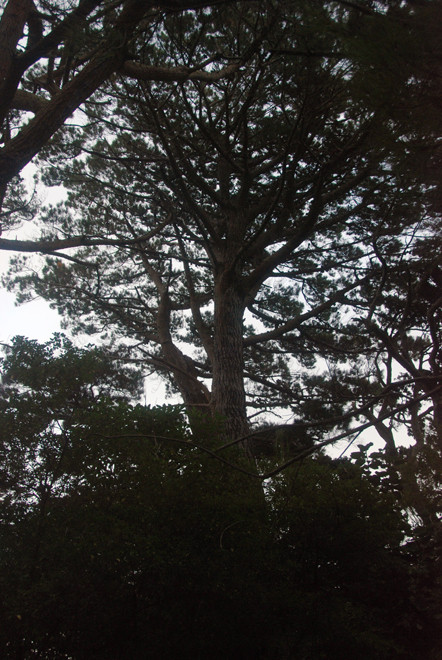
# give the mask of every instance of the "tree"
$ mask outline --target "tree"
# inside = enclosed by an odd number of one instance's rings
[[[115,380],[122,371],[95,349],[76,350],[65,338],[58,336],[43,345],[17,337],[2,364],[4,382],[0,402],[2,472],[0,586],[1,627],[0,646],[3,658],[177,658],[213,657],[270,658],[354,657],[400,659],[430,656],[435,629],[429,624],[424,607],[410,603],[413,595],[409,558],[401,549],[408,526],[392,493],[383,491],[371,479],[369,471],[346,460],[333,461],[323,456],[310,458],[266,483],[266,508],[247,477],[201,450],[213,448],[216,431],[201,419],[197,448],[179,409],[170,407],[152,409],[128,403],[125,391],[134,378],[123,379],[118,394]],[[409,639],[410,627],[417,632]]]
[[[45,72],[31,71],[20,92],[55,81],[51,67],[68,82],[43,94],[53,113],[60,101],[64,109],[37,144],[43,180],[49,185],[63,183],[70,190],[67,203],[41,212],[42,236],[33,242],[0,238],[0,247],[50,254],[43,272],[28,272],[19,258],[10,285],[20,288],[22,299],[37,292],[59,307],[75,329],[100,334],[120,365],[134,363],[162,372],[184,400],[192,432],[178,414],[171,420],[109,397],[97,399],[95,387],[66,387],[61,398],[36,379],[38,396],[10,388],[14,406],[2,410],[9,436],[3,533],[6,547],[2,589],[27,616],[3,604],[9,623],[24,629],[13,634],[16,656],[38,642],[40,654],[60,653],[107,657],[114,648],[124,657],[126,625],[132,632],[132,658],[161,625],[161,657],[175,657],[185,634],[192,657],[213,654],[214,641],[225,640],[222,656],[310,656],[343,657],[333,638],[339,628],[348,657],[420,657],[433,652],[422,640],[434,638],[437,593],[429,560],[440,559],[437,486],[440,361],[439,267],[430,250],[436,250],[441,197],[436,187],[440,98],[429,74],[436,71],[441,53],[431,28],[440,12],[440,3],[268,2],[192,10],[143,13],[139,2],[116,4],[116,16],[99,4],[81,34],[95,48],[81,61],[81,39],[60,35],[60,48]],[[363,446],[351,462],[306,458],[338,436],[352,439],[371,424],[386,442],[385,452],[368,460]],[[295,423],[265,434],[251,426],[251,414],[292,414]],[[58,131],[75,91],[84,111],[84,125]],[[109,48],[111,63],[100,59],[131,10],[139,16],[119,40],[127,51]],[[394,433],[397,423],[408,425],[417,443],[408,453],[397,448]],[[16,188],[7,202],[8,228],[17,219],[21,192]],[[70,591],[52,630],[44,623],[61,604],[55,594]],[[417,511],[421,535],[405,526],[404,510]],[[410,627],[424,631],[407,652],[403,631]],[[46,117],[41,109],[20,136],[29,136]],[[110,369],[107,394],[118,385],[118,372]],[[180,530],[179,544],[169,542],[171,523]],[[245,462],[235,448],[242,442],[249,460]],[[393,617],[384,609],[394,591]],[[430,600],[417,597],[422,584]],[[92,575],[97,599],[89,597]],[[333,607],[321,607],[323,592]],[[20,144],[10,140],[3,155]],[[134,520],[145,525],[134,532]]]
[[[432,199],[431,148],[438,125],[433,112],[423,54],[434,64],[436,47],[427,23],[439,10],[438,2],[421,11],[415,4],[378,6],[270,1],[257,13],[254,3],[160,16],[155,29],[162,39],[150,40],[150,28],[138,32],[131,45],[140,63],[199,70],[201,62],[212,62],[210,87],[201,75],[184,84],[139,80],[113,80],[88,107],[89,129],[68,131],[48,148],[45,158],[53,166],[44,173],[45,182],[65,184],[71,191],[68,203],[45,212],[42,239],[14,247],[52,253],[43,274],[17,277],[24,294],[32,289],[52,301],[83,331],[104,331],[114,340],[133,338],[130,354],[167,373],[189,409],[207,409],[224,417],[229,438],[249,433],[248,412],[281,409],[301,413],[298,422],[311,424],[310,435],[319,442],[333,429],[333,418],[352,420],[354,396],[343,388],[329,400],[312,402],[297,372],[327,363],[338,390],[339,364],[357,366],[360,355],[373,355],[379,294],[384,301],[385,267],[399,278],[411,257],[416,226],[435,212]],[[68,144],[82,154],[72,165],[59,160]],[[388,384],[362,403],[367,410],[391,391]],[[410,35],[410,20],[429,38],[424,42]],[[237,68],[214,80],[232,62]],[[246,309],[254,324],[244,326]],[[192,351],[184,351],[183,341],[192,345]],[[82,245],[76,252],[62,252]]]

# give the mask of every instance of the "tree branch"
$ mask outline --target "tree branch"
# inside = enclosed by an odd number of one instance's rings
[[[212,72],[201,70],[196,71],[191,68],[182,66],[178,67],[154,66],[141,64],[135,61],[127,60],[122,65],[120,72],[138,80],[149,81],[182,82],[188,81],[215,82],[223,78],[230,76],[236,72],[240,66],[240,62],[231,64],[217,71]]]
[[[169,222],[169,216],[165,221],[151,231],[131,239],[122,239],[90,238],[86,236],[80,236],[63,239],[44,239],[35,241],[29,240],[6,239],[0,238],[0,250],[49,254],[55,253],[60,250],[72,248],[95,246],[109,246],[124,247],[133,246],[145,242],[159,233]]]

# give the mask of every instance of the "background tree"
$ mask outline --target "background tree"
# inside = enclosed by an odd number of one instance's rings
[[[214,444],[214,428],[201,419],[197,448],[178,408],[152,409],[129,404],[123,393],[133,374],[117,390],[115,380],[122,371],[106,361],[98,350],[77,350],[59,335],[45,345],[17,337],[2,365],[4,382],[0,403],[2,474],[0,529],[3,550],[0,558],[1,612],[0,647],[4,658],[174,658],[179,657],[342,658],[343,652],[357,658],[430,658],[438,630],[423,604],[413,602],[414,567],[410,548],[403,552],[404,534],[412,534],[392,494],[373,482],[368,467],[321,457],[308,459],[266,483],[266,508],[247,476],[207,454]]]

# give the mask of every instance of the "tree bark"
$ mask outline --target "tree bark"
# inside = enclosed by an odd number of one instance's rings
[[[243,317],[245,306],[244,296],[240,289],[239,282],[239,276],[232,267],[222,271],[215,279],[214,301],[215,301],[213,362],[212,411],[222,416],[225,423],[225,434],[232,439],[247,433],[249,428],[246,410],[246,401],[244,383],[243,332]]]
[[[0,121],[2,121],[9,107],[11,101],[15,93],[20,77],[20,73],[14,65],[16,60],[16,50],[17,44],[23,34],[24,29],[29,13],[32,8],[32,4],[30,0],[9,0],[3,13],[0,23],[0,50],[1,54],[0,63],[0,96],[1,100],[0,109]]]
[[[208,390],[200,381],[191,360],[178,349],[173,342],[170,330],[171,320],[171,311],[169,295],[167,288],[157,275],[156,280],[160,298],[157,320],[157,327],[164,363],[171,374],[183,398],[185,404],[189,411],[196,410],[207,409],[209,405],[210,397]]]

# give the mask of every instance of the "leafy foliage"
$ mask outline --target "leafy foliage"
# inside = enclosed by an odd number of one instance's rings
[[[382,493],[361,468],[347,460],[309,459],[266,483],[264,496],[253,480],[189,444],[189,432],[178,408],[151,409],[132,405],[123,397],[110,398],[105,382],[114,369],[97,359],[96,351],[81,351],[82,385],[77,390],[71,376],[81,356],[59,336],[45,346],[17,338],[3,366],[6,384],[3,388],[1,414],[2,429],[1,451],[9,454],[3,473],[0,532],[3,549],[0,562],[2,628],[0,646],[4,658],[192,658],[196,657],[319,658],[408,658],[423,657],[431,647],[429,635],[435,634],[424,606],[412,604],[416,574],[410,575],[410,560],[401,545],[409,529],[392,493]],[[213,448],[217,431],[201,418],[199,443]],[[57,426],[54,411],[63,411],[64,421]],[[31,396],[39,397],[37,414]],[[415,631],[412,642],[408,638],[411,625]],[[43,355],[47,369],[40,369]]]

